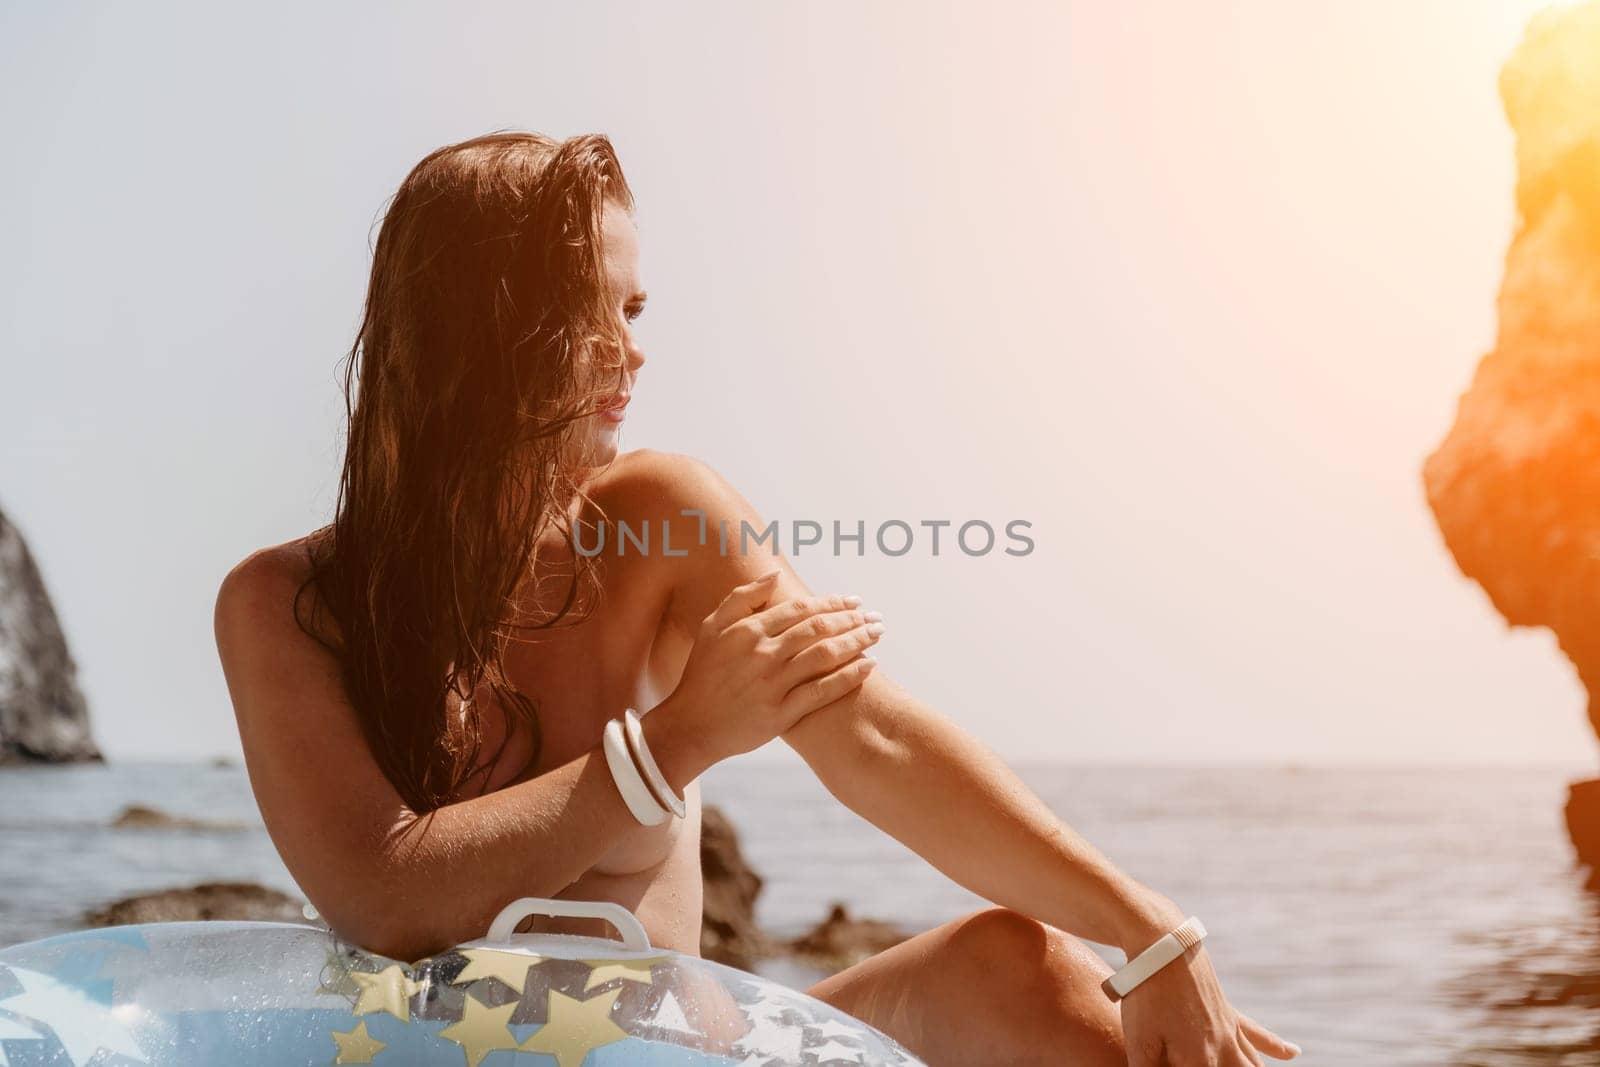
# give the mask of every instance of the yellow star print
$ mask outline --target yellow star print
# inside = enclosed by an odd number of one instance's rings
[[[523,992],[528,969],[544,960],[543,956],[489,949],[469,949],[460,952],[469,962],[453,980],[452,984],[462,984],[484,977],[498,978],[519,995]]]
[[[611,1021],[609,1013],[621,991],[620,987],[584,1000],[569,997],[555,990],[549,990],[546,1023],[518,1046],[522,1051],[539,1052],[556,1057],[559,1067],[580,1067],[590,1050],[631,1036]]]
[[[476,1067],[489,1053],[498,1049],[517,1049],[517,1041],[508,1028],[508,1021],[521,1002],[512,1001],[498,1007],[488,1007],[468,994],[464,999],[462,1020],[438,1031],[438,1036],[461,1045],[465,1054],[467,1067]]]
[[[338,1049],[334,1064],[370,1064],[375,1054],[386,1047],[386,1043],[371,1037],[367,1031],[367,1023],[363,1020],[350,1032],[329,1031]]]
[[[666,959],[665,955],[664,956],[630,960],[582,960],[592,968],[584,988],[585,992],[612,978],[619,978],[648,985],[652,984],[651,965]]]
[[[425,988],[425,984],[410,978],[399,964],[393,964],[377,973],[353,971],[349,974],[361,989],[353,1012],[354,1016],[380,1011],[386,1011],[402,1022],[409,1022],[409,999],[415,994]]]

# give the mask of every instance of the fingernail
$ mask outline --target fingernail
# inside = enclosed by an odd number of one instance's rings
[[[869,622],[879,622],[883,620],[882,612],[874,611],[865,612],[863,616],[864,621]]]
[[[759,577],[756,581],[767,581],[773,579],[779,574],[781,569],[775,569]]]
[[[878,661],[875,657],[869,656],[862,656],[862,662],[869,665],[876,665]]]
[[[872,636],[877,636],[882,634],[885,629],[884,625],[880,622],[871,622],[866,628],[868,634]]]
[[[853,595],[847,595],[842,598],[843,603],[848,607],[859,607],[863,602],[860,596],[852,594]]]
[[[1298,1056],[1301,1054],[1302,1050],[1300,1046],[1292,1042],[1285,1042],[1286,1046],[1292,1051],[1293,1055]]]

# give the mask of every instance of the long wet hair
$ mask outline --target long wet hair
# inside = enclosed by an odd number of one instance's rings
[[[553,626],[574,608],[588,560],[576,555],[562,605],[532,622],[518,612],[512,596],[532,568],[538,536],[556,525],[570,536],[568,505],[578,493],[581,420],[597,412],[625,375],[623,337],[602,260],[602,210],[608,201],[632,211],[633,199],[609,139],[593,134],[558,141],[532,133],[498,132],[436,149],[412,168],[387,206],[375,246],[362,323],[345,360],[346,449],[333,522],[307,540],[312,570],[294,600],[297,624],[339,656],[345,685],[373,755],[411,810],[424,814],[454,800],[478,769],[483,711],[472,695],[487,683],[510,737],[518,717],[534,737],[525,773],[537,763],[541,741],[536,705],[507,680],[503,655],[517,631]],[[315,585],[315,605],[337,624],[331,631],[301,619],[300,598]]]

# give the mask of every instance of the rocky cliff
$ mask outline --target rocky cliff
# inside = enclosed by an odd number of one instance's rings
[[[18,530],[0,512],[0,765],[19,762],[99,760],[103,758],[91,737],[86,702],[76,683],[76,670],[58,620],[33,559]]]
[[[1451,552],[1464,573],[1479,582],[1510,626],[1549,626],[1588,690],[1588,719],[1600,732],[1600,3],[1545,11],[1534,18],[1518,48],[1502,70],[1499,89],[1516,140],[1518,221],[1506,258],[1497,302],[1498,326],[1495,349],[1482,358],[1448,435],[1423,466],[1427,498]],[[1574,791],[1568,818],[1584,859],[1600,864],[1600,803],[1582,801],[1594,791]]]

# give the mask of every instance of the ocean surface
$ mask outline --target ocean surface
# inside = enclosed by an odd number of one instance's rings
[[[1567,784],[1578,768],[1362,769],[1289,768],[1199,769],[1018,765],[1015,770],[1057,813],[1120,866],[1206,921],[1208,950],[1233,1005],[1303,1046],[1306,1065],[1600,1065],[1600,895],[1585,890],[1560,818]],[[215,880],[249,880],[299,894],[261,826],[242,767],[194,763],[125,763],[0,770],[0,946],[76,928],[83,910],[134,892]],[[746,760],[717,765],[702,779],[703,797],[730,815],[748,859],[765,880],[757,917],[776,933],[798,933],[821,919],[836,899],[858,916],[888,919],[918,931],[988,905],[834,800],[799,762],[775,766]],[[246,823],[233,831],[116,830],[107,823],[129,803],[178,814]],[[803,988],[814,976],[776,966],[764,973]],[[1121,962],[1116,950],[1095,946],[1110,962]]]

